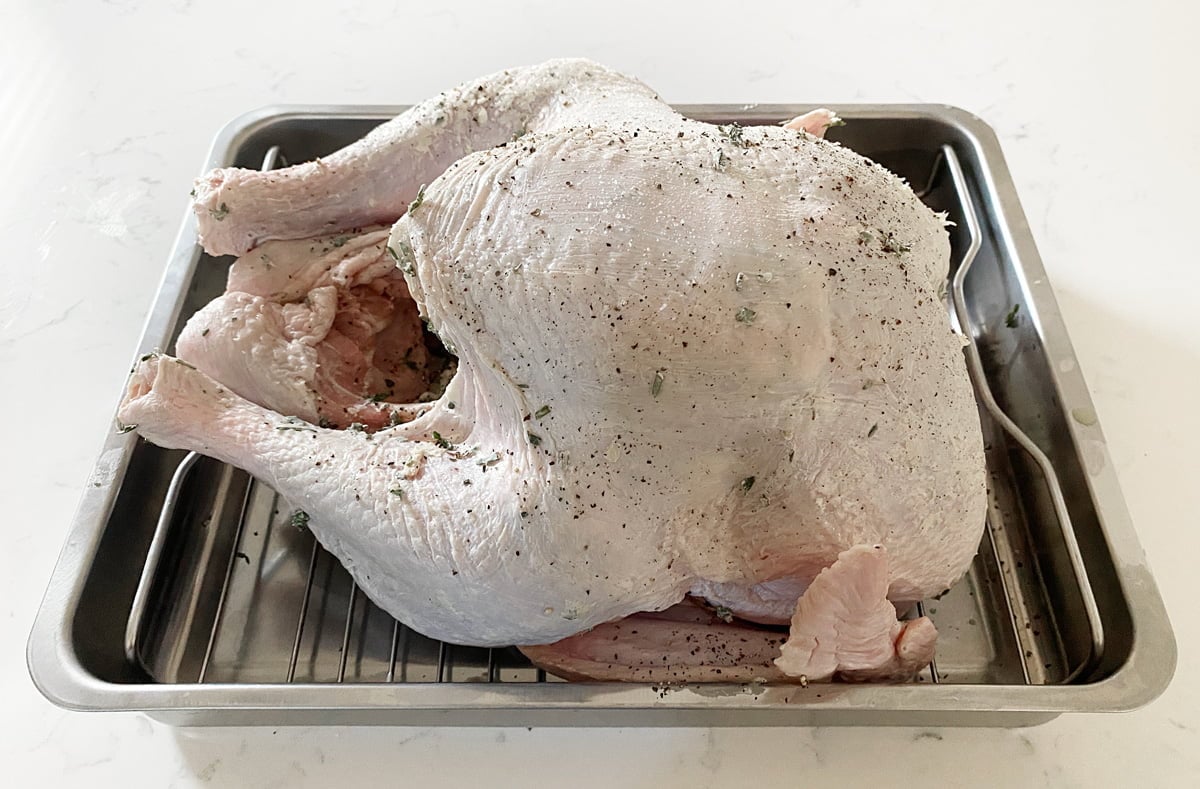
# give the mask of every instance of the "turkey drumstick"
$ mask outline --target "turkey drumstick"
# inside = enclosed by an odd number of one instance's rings
[[[587,60],[560,60],[499,72],[459,86],[415,106],[372,131],[361,140],[326,157],[279,170],[265,171],[231,168],[219,168],[196,180],[193,204],[202,245],[211,255],[243,254],[264,240],[302,238],[375,224],[390,224],[402,215],[419,190],[464,155],[494,147],[530,131],[543,131],[576,123],[597,124],[610,114],[645,119],[674,115],[644,84]]]

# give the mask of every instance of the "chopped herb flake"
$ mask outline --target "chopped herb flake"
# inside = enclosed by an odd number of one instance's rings
[[[1018,303],[1013,305],[1011,309],[1007,314],[1005,318],[1005,326],[1008,328],[1016,328],[1018,324],[1018,320],[1017,315],[1021,305]]]
[[[447,449],[451,448],[451,443],[446,439],[437,431],[433,431],[432,435],[436,446],[443,449]]]
[[[742,127],[735,122],[727,126],[723,126],[719,127],[723,135],[734,144],[740,147],[747,147],[751,144],[744,137]]]
[[[549,405],[543,405],[535,412],[534,417],[540,419],[551,413],[552,409]]]
[[[389,493],[398,497],[403,498],[404,492],[401,488],[396,487],[389,490]]]
[[[118,420],[116,422],[118,430],[117,429],[118,434],[123,434],[128,433],[138,428],[138,424],[125,424]]]
[[[377,403],[381,402],[385,400],[393,394],[391,390],[374,394],[370,399],[371,402]]]
[[[303,530],[308,527],[310,518],[308,514],[302,510],[298,510],[290,516],[289,522],[291,526],[299,530]]]
[[[753,322],[756,316],[756,311],[748,307],[744,306],[737,311],[735,317],[737,321],[745,324],[749,324]]]
[[[664,371],[659,370],[655,372],[650,388],[652,396],[656,398],[660,395],[664,381]]]
[[[228,215],[230,211],[226,203],[222,202],[217,209],[209,209],[210,216],[216,221],[223,221]]]
[[[425,185],[421,185],[415,198],[408,206],[408,212],[410,215],[423,204],[425,193]]]
[[[535,433],[531,432],[527,432],[527,435],[530,442],[534,447],[540,446],[543,440],[541,436]]]
[[[408,241],[399,241],[395,250],[389,247],[389,253],[393,256],[402,272],[410,275],[415,272],[415,255],[411,245]]]
[[[881,235],[881,251],[888,253],[895,253],[897,254],[909,252],[912,246],[903,243],[896,239],[891,232],[884,234],[883,231],[879,231]]]
[[[448,455],[454,459],[464,459],[475,454],[478,448],[479,447],[474,446],[468,447],[456,447],[449,451]]]
[[[872,437],[877,431],[878,427],[878,423],[874,423],[870,428],[867,433],[868,438]]]
[[[825,126],[825,129],[845,126],[846,122],[841,118],[835,115]]]
[[[753,487],[756,480],[756,476],[749,476],[741,480],[740,484],[740,488],[744,493],[748,493]]]
[[[720,620],[726,623],[731,623],[734,617],[732,611],[727,606],[719,605],[715,607],[714,612],[715,616]]]

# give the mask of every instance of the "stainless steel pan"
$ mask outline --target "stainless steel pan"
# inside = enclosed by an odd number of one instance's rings
[[[174,724],[390,723],[395,724],[606,725],[887,724],[1031,725],[1067,712],[1118,711],[1141,706],[1162,692],[1174,671],[1176,652],[1165,610],[1132,529],[1090,400],[995,137],[980,119],[949,106],[838,106],[848,124],[830,136],[907,177],[929,205],[951,216],[954,266],[947,296],[949,315],[973,339],[966,356],[980,404],[990,473],[989,523],[976,560],[966,577],[943,597],[921,603],[941,631],[936,665],[910,684],[781,686],[739,685],[672,686],[566,683],[532,668],[516,650],[457,647],[427,639],[397,623],[364,598],[341,568],[291,518],[275,492],[232,467],[111,432],[81,504],[29,640],[29,667],[41,691],[61,706],[93,710],[140,710]],[[206,166],[271,167],[321,156],[349,143],[402,107],[288,107],[259,110],[235,120],[218,135]],[[223,289],[230,258],[210,258],[197,247],[191,215],[184,222],[137,353],[170,348],[185,319]],[[774,124],[810,108],[802,105],[735,106],[680,106],[690,116],[719,123]]]

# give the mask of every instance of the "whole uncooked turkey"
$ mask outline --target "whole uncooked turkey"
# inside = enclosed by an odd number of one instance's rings
[[[950,257],[944,222],[887,170],[820,136],[834,116],[819,110],[782,127],[717,126],[683,118],[641,83],[592,62],[569,59],[493,74],[429,99],[329,157],[273,172],[219,169],[198,180],[194,203],[203,245],[212,254],[238,254],[227,294],[195,317],[177,346],[181,359],[155,354],[136,365],[119,418],[159,445],[198,451],[245,468],[309,515],[310,528],[376,603],[423,634],[467,645],[586,645],[598,625],[675,605],[690,592],[741,618],[792,625],[777,666],[791,676],[893,677],[928,663],[937,634],[928,620],[899,622],[896,612],[955,583],[977,550],[985,515],[985,477],[980,427],[961,349],[939,297]],[[418,398],[437,353],[422,342],[412,305],[457,361],[446,386]],[[554,646],[530,650],[553,663]]]

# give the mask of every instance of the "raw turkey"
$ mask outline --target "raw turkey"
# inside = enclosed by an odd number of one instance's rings
[[[372,430],[410,420],[426,409],[418,403],[433,399],[429,386],[453,371],[442,349],[428,347],[417,310],[401,274],[386,249],[387,229],[368,228],[307,239],[267,242],[238,259],[230,269],[226,293],[190,318],[176,343],[179,356],[253,402],[324,427],[360,426]]]
[[[980,426],[962,354],[939,297],[950,257],[944,222],[887,170],[820,136],[835,117],[821,110],[781,127],[716,126],[683,118],[640,83],[594,63],[572,59],[507,71],[470,82],[416,106],[347,148],[320,160],[272,172],[219,169],[198,180],[195,201],[202,243],[211,254],[241,254],[227,294],[192,320],[173,357],[157,354],[137,365],[118,417],[158,445],[199,451],[249,470],[309,515],[310,528],[376,603],[423,634],[464,645],[534,645],[540,662],[561,666],[582,640],[630,614],[667,610],[691,592],[723,614],[792,628],[775,667],[788,676],[886,678],[908,675],[928,662],[937,635],[929,621],[898,622],[897,612],[954,584],[976,551],[984,520],[985,484]],[[410,400],[429,385],[433,369],[414,309],[457,361],[442,393]],[[721,677],[680,659],[681,679]],[[406,353],[421,375],[398,384]],[[386,243],[373,227],[392,225]]]

